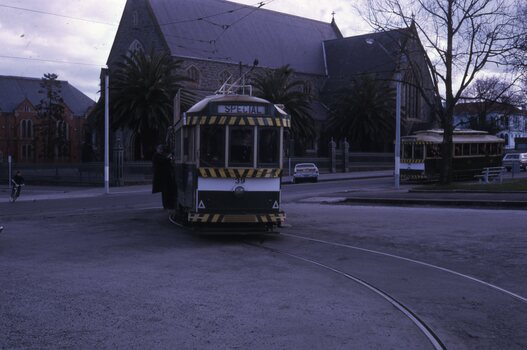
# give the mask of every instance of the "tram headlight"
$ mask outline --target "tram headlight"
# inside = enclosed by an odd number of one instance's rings
[[[242,186],[236,186],[233,191],[235,196],[236,197],[238,198],[242,197],[245,191],[245,188]]]

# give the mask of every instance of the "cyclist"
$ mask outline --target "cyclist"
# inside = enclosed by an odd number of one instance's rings
[[[12,191],[11,198],[13,202],[19,197],[21,190],[21,188],[24,184],[24,179],[22,176],[20,171],[17,171],[15,175],[12,180],[14,186],[13,187]]]

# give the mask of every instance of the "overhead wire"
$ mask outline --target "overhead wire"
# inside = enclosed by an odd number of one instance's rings
[[[213,45],[213,50],[207,50],[189,47],[184,45],[178,45],[178,47],[198,52],[213,54],[217,52],[215,45],[216,41],[231,27],[265,5],[274,1],[275,0],[269,0],[265,1],[261,1],[254,5],[244,5],[240,4],[240,7],[229,10],[216,13],[205,16],[198,17],[169,22],[159,24],[159,26],[163,26],[172,24],[185,23],[197,21],[202,21],[223,29],[216,39],[207,40],[203,39],[196,39],[172,35],[171,36],[186,40],[209,44]],[[31,9],[30,8],[8,5],[4,4],[0,4],[0,7],[23,11],[58,17],[82,21],[92,23],[114,26],[118,26],[118,24],[90,19],[65,15],[47,11]],[[255,6],[258,5],[254,10],[230,24],[224,24],[218,23],[208,20],[210,18],[232,13]],[[28,60],[56,63],[76,64],[81,65],[104,66],[99,64],[91,63],[70,62],[66,61],[49,59],[40,59],[36,58],[0,55],[1,58]],[[231,59],[228,57],[208,57],[226,60]],[[154,25],[144,26],[146,28]]]
[[[95,66],[99,67],[104,66],[104,64],[100,64],[84,62],[76,62],[61,60],[45,59],[29,57],[11,56],[4,55],[0,55],[0,58],[11,59],[28,60],[33,61],[37,61],[53,63],[71,64],[74,65]]]
[[[71,19],[88,22],[113,26],[119,26],[117,25],[119,24],[102,21],[71,16],[59,14],[41,10],[38,10],[20,7],[2,4],[0,4],[0,7],[13,9],[23,11],[31,12],[35,13],[49,15],[64,18]]]

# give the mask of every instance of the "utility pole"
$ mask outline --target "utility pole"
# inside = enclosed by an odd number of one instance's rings
[[[396,75],[396,124],[395,123],[396,133],[395,148],[394,152],[395,158],[395,170],[394,172],[395,188],[398,189],[400,188],[400,133],[401,108],[401,73],[398,66],[397,70]]]
[[[396,71],[395,75],[396,85],[396,115],[395,132],[396,132],[394,152],[394,174],[395,188],[398,189],[400,188],[400,139],[401,103],[401,81],[402,77],[400,63],[400,58],[396,58]],[[366,44],[371,45],[377,43],[382,50],[390,57],[393,57],[393,54],[388,51],[384,45],[380,42],[372,38],[366,38],[365,40]]]
[[[109,194],[109,71],[107,67],[104,71],[105,75],[104,74],[105,84],[104,90],[105,98],[105,104],[104,108],[105,118],[104,126],[105,130],[104,135],[104,141],[105,145],[104,152],[104,176],[105,194]]]

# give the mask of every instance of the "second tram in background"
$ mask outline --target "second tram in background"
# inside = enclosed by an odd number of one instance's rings
[[[263,99],[247,95],[229,93],[228,91],[207,97],[191,107],[175,125],[173,129],[173,147],[177,193],[175,219],[184,223],[203,226],[228,226],[236,225],[246,227],[250,225],[271,230],[285,221],[285,214],[281,209],[281,181],[285,130],[289,128],[291,123],[290,116],[279,107]]]
[[[483,168],[501,166],[503,153],[504,139],[491,135],[484,131],[468,130],[454,130],[453,139],[453,159],[452,164],[454,180],[473,179],[475,174],[480,174]],[[412,181],[434,181],[439,179],[441,168],[441,145],[443,141],[443,129],[418,131],[414,135],[401,137],[401,157],[400,168],[401,180]]]

